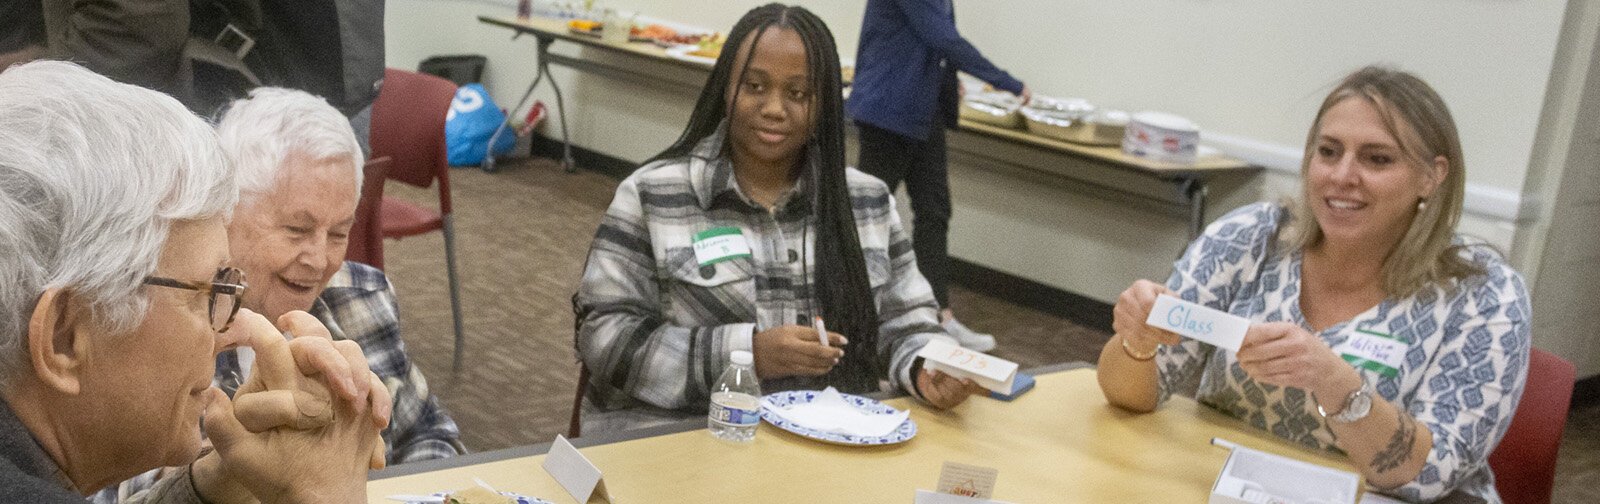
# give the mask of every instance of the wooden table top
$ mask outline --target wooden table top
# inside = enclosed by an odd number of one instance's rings
[[[999,469],[994,499],[1022,503],[1063,502],[1204,502],[1229,452],[1209,444],[1217,436],[1244,446],[1345,470],[1353,470],[1344,458],[1293,446],[1185,398],[1175,397],[1153,414],[1135,415],[1108,405],[1098,387],[1093,368],[1038,375],[1036,389],[1010,403],[977,396],[951,411],[933,410],[906,397],[886,401],[897,408],[909,408],[919,430],[915,438],[894,446],[854,447],[827,445],[762,424],[752,445],[737,445],[719,441],[701,429],[579,448],[601,470],[611,495],[620,503],[789,502],[908,502],[916,489],[934,489],[942,462],[953,461]],[[531,455],[370,481],[369,502],[378,503],[391,494],[423,494],[472,486],[476,477],[499,489],[564,504],[575,501],[540,467],[545,455]]]

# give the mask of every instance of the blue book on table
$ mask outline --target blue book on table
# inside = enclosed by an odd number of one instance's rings
[[[1030,374],[1018,371],[1013,381],[1013,390],[1008,394],[1003,394],[991,391],[990,396],[996,399],[1006,401],[1010,401],[1030,390],[1035,386],[1035,378]]]

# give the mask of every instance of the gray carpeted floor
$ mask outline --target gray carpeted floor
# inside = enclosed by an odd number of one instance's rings
[[[461,375],[451,380],[451,315],[445,271],[442,235],[435,233],[386,243],[385,266],[400,295],[402,326],[410,354],[430,379],[433,389],[461,426],[464,444],[476,452],[549,441],[566,430],[577,374],[572,342],[570,295],[574,292],[589,242],[618,181],[589,171],[567,174],[547,160],[502,164],[502,172],[490,174],[474,169],[453,170],[452,179],[466,334],[466,363]],[[952,302],[965,324],[994,334],[1000,342],[995,354],[1028,367],[1057,362],[1094,361],[1108,335],[1056,317],[957,287],[952,290]],[[1582,482],[1600,481],[1600,405],[1573,411],[1563,442],[1557,474],[1555,503],[1600,502],[1600,489]],[[385,189],[389,195],[436,206],[437,189],[419,189],[391,181]]]

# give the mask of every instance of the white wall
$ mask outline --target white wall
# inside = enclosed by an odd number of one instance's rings
[[[1300,144],[1312,113],[1326,88],[1351,69],[1372,62],[1394,63],[1427,79],[1450,101],[1461,126],[1473,183],[1514,193],[1520,190],[1565,5],[1563,1],[1353,0],[1334,2],[1311,0],[1132,0],[1116,2],[1081,0],[1021,0],[1001,3],[964,0],[956,3],[962,32],[995,62],[1031,84],[1037,93],[1079,96],[1103,105],[1134,109],[1162,109],[1189,116],[1209,132],[1292,149]],[[478,13],[511,13],[512,0],[397,0],[389,3],[391,64],[401,65],[441,51],[495,52],[505,31],[478,25],[473,18]],[[597,4],[724,31],[747,9],[765,2],[761,0],[731,0],[714,3],[686,0],[616,0]],[[854,51],[864,1],[800,1],[828,22],[847,57]]]
[[[1202,126],[1207,142],[1271,169],[1256,183],[1231,197],[1229,204],[1286,193],[1296,186],[1299,147],[1319,100],[1341,75],[1370,62],[1392,63],[1423,76],[1443,94],[1461,126],[1469,173],[1469,215],[1462,228],[1509,249],[1565,3],[1554,0],[1501,1],[1257,0],[1021,0],[1002,2],[957,1],[957,19],[962,32],[993,60],[1044,94],[1080,96],[1109,107],[1168,110],[1191,117]],[[951,167],[956,216],[951,239],[955,256],[1108,301],[1134,277],[1163,277],[1183,241],[1184,222],[1169,216],[1143,213],[958,163]],[[532,77],[533,41],[529,38],[509,42],[509,31],[477,23],[476,14],[511,14],[511,0],[392,0],[387,4],[389,65],[410,68],[429,54],[476,53],[491,57],[485,84],[502,106],[512,105]],[[672,142],[686,120],[695,97],[552,67],[566,94],[574,144],[629,160],[642,160]],[[764,1],[618,0],[602,4],[724,32],[747,9]],[[853,53],[864,1],[799,1],[828,21],[847,57]],[[1021,238],[1028,246],[996,248],[1000,235]],[[690,74],[662,66],[662,79],[686,79]],[[545,86],[535,96],[551,104],[554,97]],[[579,54],[571,45],[556,44],[557,53]],[[1228,209],[1217,203],[1212,218]]]
[[[390,0],[386,12],[386,46],[388,66],[415,69],[420,61],[432,55],[471,53],[490,57],[483,83],[501,107],[513,106],[534,77],[535,45],[531,36],[511,41],[509,30],[479,23],[476,18],[481,14],[507,16],[514,14],[515,0]],[[665,148],[682,130],[696,97],[685,93],[623,83],[557,66],[551,67],[566,97],[574,144],[627,160],[643,160]],[[768,1],[748,0],[725,0],[713,3],[684,0],[597,1],[596,7],[610,7],[725,33],[745,12]],[[829,23],[843,52],[854,53],[863,0],[831,2],[814,0],[807,6]],[[660,72],[663,78],[703,82],[705,76],[660,64],[651,70]],[[534,97],[553,107],[556,98],[548,85],[542,83]],[[552,51],[569,55],[581,54],[571,44],[555,44]],[[551,135],[560,135],[553,121],[543,130]],[[606,57],[592,51],[581,53],[587,57]],[[622,59],[623,64],[637,65],[636,60]]]
[[[1033,85],[1036,92],[1073,94],[1098,103],[1134,109],[1164,109],[1192,118],[1206,130],[1294,148],[1302,144],[1312,116],[1328,88],[1351,69],[1374,62],[1390,62],[1415,73],[1435,86],[1450,104],[1461,127],[1472,182],[1517,192],[1521,186],[1565,5],[1562,1],[1358,0],[1325,1],[1311,0],[1145,0],[1123,1],[1054,0],[1006,3],[1018,7],[982,16],[979,2],[962,2],[957,16],[966,37]]]
[[[1594,232],[1600,225],[1600,134],[1600,2],[1589,1],[1570,3],[1541,125],[1525,188],[1542,218],[1518,227],[1515,244],[1522,256],[1535,259],[1522,272],[1536,283],[1533,288],[1534,316],[1533,333],[1535,345],[1574,361],[1580,377],[1600,374],[1600,333],[1595,332],[1590,315],[1600,294],[1600,236]]]

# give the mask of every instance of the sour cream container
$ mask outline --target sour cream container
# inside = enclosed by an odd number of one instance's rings
[[[1146,111],[1133,114],[1125,131],[1122,146],[1125,153],[1157,161],[1180,164],[1193,163],[1196,159],[1200,135],[1199,128],[1191,121],[1183,117],[1163,112]]]

